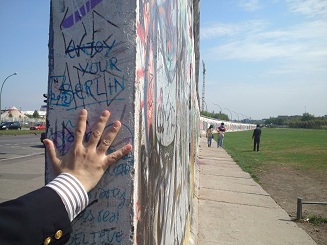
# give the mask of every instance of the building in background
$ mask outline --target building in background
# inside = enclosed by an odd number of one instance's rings
[[[46,110],[42,110],[41,106],[41,110],[37,110],[38,113],[38,117],[34,119],[33,115],[35,111],[22,111],[17,108],[14,106],[11,107],[2,111],[0,121],[3,122],[12,122],[17,121],[21,123],[23,125],[29,125],[27,126],[37,123],[45,123],[46,117]]]
[[[13,106],[9,108],[4,110],[1,114],[1,121],[20,121],[24,120],[27,116],[19,110],[14,106]]]

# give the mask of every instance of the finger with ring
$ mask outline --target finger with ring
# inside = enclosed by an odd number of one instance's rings
[[[110,141],[108,140],[103,140],[103,144],[107,147],[110,146]]]

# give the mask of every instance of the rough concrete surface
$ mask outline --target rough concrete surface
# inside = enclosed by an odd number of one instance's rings
[[[198,216],[198,245],[220,244],[227,245],[235,244],[264,245],[276,244],[290,245],[299,244],[307,245],[316,244],[308,234],[294,223],[286,212],[271,198],[269,194],[235,163],[223,148],[215,148],[216,144],[212,144],[212,147],[207,147],[206,138],[202,136],[200,140],[199,157]]]

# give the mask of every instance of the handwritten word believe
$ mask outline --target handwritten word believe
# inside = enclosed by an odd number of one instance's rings
[[[122,241],[123,236],[123,232],[122,230],[116,231],[114,227],[110,229],[103,229],[99,231],[92,232],[88,234],[86,234],[83,232],[75,233],[71,234],[70,238],[67,244],[75,245],[86,244],[90,245],[101,244],[105,244],[109,243],[112,244],[113,242],[117,243],[121,243]]]

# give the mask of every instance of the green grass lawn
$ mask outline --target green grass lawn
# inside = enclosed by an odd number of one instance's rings
[[[259,170],[270,168],[276,165],[287,165],[301,170],[312,169],[319,171],[327,171],[327,130],[290,129],[280,129],[262,128],[260,148],[260,152],[252,152],[253,144],[252,135],[253,131],[234,132],[226,133],[224,141],[224,148],[239,166],[245,171],[251,174],[254,179],[258,180],[256,174]],[[217,135],[215,135],[215,140],[217,140]]]
[[[27,129],[25,130],[0,130],[0,136],[5,135],[18,135],[35,134],[41,134],[41,133],[46,131],[44,130],[31,130]]]

